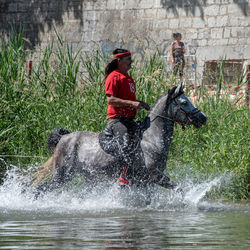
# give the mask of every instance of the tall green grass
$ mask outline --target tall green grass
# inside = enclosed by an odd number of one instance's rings
[[[17,34],[13,33],[10,38],[2,38],[0,48],[0,156],[8,165],[12,164],[24,167],[38,162],[43,163],[49,155],[46,141],[51,131],[55,128],[62,127],[72,131],[81,130],[102,131],[106,123],[106,111],[107,105],[103,87],[104,69],[110,57],[100,49],[95,51],[91,54],[82,54],[81,50],[64,41],[59,35],[57,41],[50,43],[33,61],[32,75],[28,74],[26,65],[28,58],[32,58],[32,52],[25,49],[25,42],[21,33]],[[187,178],[192,178],[197,182],[227,173],[233,176],[229,184],[211,192],[211,197],[238,199],[248,199],[249,183],[249,110],[247,106],[238,106],[226,96],[221,97],[219,90],[215,98],[206,98],[206,89],[202,88],[199,93],[200,109],[209,116],[207,124],[200,129],[189,128],[184,131],[177,125],[175,129],[173,143],[171,147],[166,172],[177,181]],[[135,61],[130,73],[136,81],[138,99],[144,100],[152,106],[155,102],[175,81],[166,71],[166,66],[158,52],[144,59],[143,64]],[[220,91],[224,80],[220,78],[218,83]],[[1,160],[2,176],[6,166]],[[144,116],[147,114],[142,112],[138,116]],[[190,88],[185,91],[190,94]]]

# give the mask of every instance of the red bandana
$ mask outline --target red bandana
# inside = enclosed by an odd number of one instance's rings
[[[114,59],[127,57],[132,55],[131,54],[130,52],[123,52],[125,53],[120,53],[113,55]]]

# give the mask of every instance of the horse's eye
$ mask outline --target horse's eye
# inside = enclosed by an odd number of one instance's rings
[[[185,100],[181,102],[183,103],[181,104],[186,105],[187,103],[187,101]]]

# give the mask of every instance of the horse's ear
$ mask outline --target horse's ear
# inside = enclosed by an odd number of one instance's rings
[[[170,95],[173,99],[175,91],[177,87],[178,86],[174,86],[174,87],[168,90],[168,95],[170,98]]]
[[[177,86],[174,92],[173,97],[173,98],[183,93],[184,91],[185,85],[182,83],[178,85]]]
[[[184,92],[185,84],[183,83],[181,83],[181,87],[180,91],[183,92]]]
[[[180,84],[180,86],[179,84],[175,90],[173,97],[174,97],[178,96],[180,92],[182,89],[182,84]]]

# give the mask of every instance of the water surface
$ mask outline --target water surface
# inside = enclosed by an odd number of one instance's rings
[[[249,206],[234,204],[229,206],[238,206],[237,210],[227,211],[206,211],[198,209],[195,211],[172,211],[152,209],[112,209],[104,211],[71,211],[71,213],[58,213],[51,211],[38,212],[30,211],[8,211],[1,209],[0,216],[0,249],[100,249],[236,249],[249,249],[250,239],[249,228],[250,230],[250,219]]]
[[[106,190],[92,194],[84,198],[75,190],[68,189],[42,196],[37,200],[33,199],[32,193],[22,193],[22,186],[13,173],[0,188],[0,249],[56,249],[60,250],[77,249],[129,249],[133,250],[138,249],[228,249],[236,250],[241,249],[250,249],[250,203],[227,203],[218,201],[214,202],[204,200],[204,196],[213,186],[218,184],[219,178],[197,185],[192,185],[184,189],[184,196],[168,191],[156,190],[150,205],[146,206],[137,202],[137,197],[132,204],[124,204],[123,197],[117,188]]]

